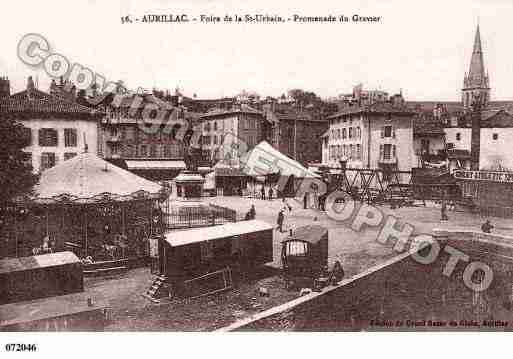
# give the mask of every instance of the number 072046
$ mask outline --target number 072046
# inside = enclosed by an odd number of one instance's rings
[[[26,352],[37,351],[37,347],[36,344],[31,344],[13,343],[9,343],[5,345],[5,350],[8,352]]]

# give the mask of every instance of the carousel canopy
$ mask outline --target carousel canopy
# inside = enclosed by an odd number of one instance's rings
[[[83,153],[41,173],[39,184],[35,188],[35,201],[45,203],[65,200],[83,202],[94,202],[104,200],[129,200],[141,198],[154,198],[159,197],[163,188],[157,184],[111,164],[91,153]]]
[[[243,172],[250,176],[262,176],[279,173],[283,176],[288,176],[292,175],[301,178],[308,178],[321,177],[311,171],[310,171],[298,162],[286,156],[274,148],[266,141],[262,141],[254,148],[244,156],[241,160],[243,167]]]

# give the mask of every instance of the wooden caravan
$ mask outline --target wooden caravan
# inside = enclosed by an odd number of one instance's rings
[[[294,233],[282,242],[282,250],[281,257],[283,266],[284,276],[287,281],[294,281],[298,279],[307,279],[313,281],[322,275],[328,264],[328,230],[322,226],[316,225],[309,225],[297,228]]]
[[[161,277],[165,277],[172,295],[192,297],[198,296],[229,288],[231,284],[232,276],[236,281],[246,273],[253,271],[256,267],[273,261],[273,226],[265,222],[257,220],[250,220],[208,227],[168,233],[159,240],[159,269]]]
[[[8,303],[66,294],[83,291],[83,275],[82,264],[78,258],[71,252],[57,252],[59,253],[46,254],[27,257],[13,258],[0,260],[0,304]]]

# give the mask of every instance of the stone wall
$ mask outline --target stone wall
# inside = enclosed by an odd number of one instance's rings
[[[513,323],[513,311],[510,311],[513,255],[513,238],[508,238],[467,231],[436,232],[441,251],[436,260],[430,264],[419,264],[408,252],[381,265],[372,268],[350,279],[342,281],[338,286],[328,288],[320,293],[313,293],[260,314],[244,322],[237,323],[225,330],[308,331],[411,330],[511,330]],[[490,287],[485,291],[477,293],[469,289],[464,283],[463,274],[467,264],[476,261],[484,262],[492,268],[494,277]],[[450,256],[447,252],[446,245],[463,252],[469,256],[469,262],[459,261],[449,277],[443,274]],[[497,323],[508,321],[506,326]]]

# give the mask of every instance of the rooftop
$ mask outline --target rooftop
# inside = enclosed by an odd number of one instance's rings
[[[63,114],[101,115],[102,112],[87,107],[71,101],[66,100],[60,97],[54,96],[35,88],[31,88],[14,94],[7,98],[0,101],[0,112],[18,113],[25,112],[40,113]]]
[[[368,114],[385,114],[408,115],[413,115],[416,113],[414,109],[406,106],[397,106],[390,103],[374,103],[370,105],[356,106],[349,106],[334,114],[328,117],[328,119],[332,119],[349,115],[365,113]]]

